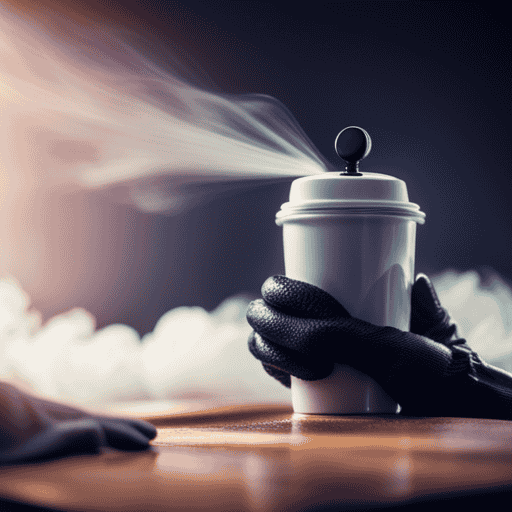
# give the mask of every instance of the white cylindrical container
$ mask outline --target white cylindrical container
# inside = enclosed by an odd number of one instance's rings
[[[408,332],[410,321],[410,304],[414,270],[416,223],[424,224],[425,215],[416,204],[410,203],[405,182],[390,176],[374,173],[341,174],[334,172],[297,179],[292,183],[289,202],[282,205],[276,217],[276,223],[283,226],[285,269],[288,277],[313,284],[328,292],[340,302],[352,316],[382,326],[392,326]],[[327,378],[316,381],[304,381],[292,376],[292,399],[294,411],[298,413],[323,414],[396,413],[397,405],[373,379],[346,365],[336,364],[333,373]]]

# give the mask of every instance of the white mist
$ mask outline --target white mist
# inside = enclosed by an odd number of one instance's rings
[[[116,401],[205,398],[241,401],[289,401],[289,391],[268,376],[246,348],[250,328],[245,319],[248,300],[242,297],[231,297],[211,313],[197,307],[183,307],[172,310],[161,317],[154,330],[141,340],[133,328],[118,324],[96,331],[92,315],[79,309],[57,316],[42,327],[36,312],[29,310],[30,299],[13,279],[3,278],[0,282],[0,376],[22,381],[41,393],[54,398],[89,405],[96,405]],[[459,326],[459,332],[486,361],[512,372],[512,291],[499,275],[492,274],[489,283],[484,286],[475,271],[460,273],[448,271],[431,277],[442,302]]]
[[[199,200],[196,184],[224,183],[226,187],[241,182],[257,184],[264,180],[323,172],[327,164],[286,108],[274,98],[260,95],[218,95],[203,89],[191,79],[187,83],[176,72],[163,70],[126,42],[134,35],[124,27],[108,26],[96,20],[82,20],[38,6],[28,6],[24,12],[7,2],[0,5],[0,218],[0,275],[13,274],[37,303],[55,312],[87,299],[105,296],[104,288],[123,281],[124,268],[112,263],[122,259],[139,240],[128,209],[135,207],[144,212],[180,214]]]

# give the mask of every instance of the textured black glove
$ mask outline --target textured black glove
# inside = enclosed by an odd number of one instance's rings
[[[491,418],[512,420],[512,374],[484,363],[457,334],[457,329],[442,306],[428,277],[420,274],[412,288],[411,332],[404,332],[395,328],[378,326],[353,318],[332,296],[315,286],[281,276],[270,277],[262,287],[263,300],[252,301],[246,316],[254,330],[249,339],[249,351],[262,362],[266,372],[286,386],[290,387],[290,374],[304,380],[315,380],[325,378],[332,372],[334,363],[346,364],[374,378],[393,399],[401,405],[401,414],[415,416],[445,416]]]
[[[139,450],[148,448],[150,440],[156,436],[157,432],[156,428],[145,421],[93,415],[79,409],[29,395],[21,391],[17,387],[5,382],[0,382],[0,464],[10,464],[36,460],[51,457],[73,455],[81,453],[98,453],[101,447],[109,447],[125,450]]]

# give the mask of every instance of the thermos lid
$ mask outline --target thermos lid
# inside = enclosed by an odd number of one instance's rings
[[[359,172],[358,162],[367,155],[371,146],[371,141],[366,131],[357,127],[348,127],[339,134],[336,140],[336,151],[347,162],[346,172],[332,172],[300,178],[292,182],[288,203],[283,204],[276,217],[276,221],[279,225],[288,220],[298,220],[298,216],[327,216],[370,215],[406,217],[423,225],[425,216],[417,204],[409,202],[406,183],[398,178],[378,173]]]
[[[296,203],[306,201],[330,200],[357,201],[377,201],[410,202],[405,181],[387,175],[376,173],[358,173],[358,175],[343,174],[331,172],[324,174],[309,176],[295,180],[291,185],[290,194],[290,202]]]

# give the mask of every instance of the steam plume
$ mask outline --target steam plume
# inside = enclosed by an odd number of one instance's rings
[[[283,177],[307,175],[324,171],[327,164],[287,109],[277,100],[267,96],[252,94],[237,96],[206,91],[196,73],[182,64],[169,49],[165,69],[145,54],[144,36],[117,23],[70,15],[75,2],[60,2],[60,12],[43,6],[50,1],[25,3],[13,1],[0,3],[0,215],[0,275],[13,274],[31,294],[36,303],[57,310],[82,298],[80,290],[94,288],[85,276],[99,267],[102,274],[105,261],[123,260],[123,247],[103,244],[102,261],[94,260],[98,253],[96,239],[116,236],[125,231],[137,238],[128,222],[118,221],[113,207],[105,214],[89,200],[93,190],[97,198],[133,205],[144,212],[178,214],[195,205],[202,196],[218,189]],[[118,279],[121,268],[102,278],[107,287]]]
[[[121,183],[130,183],[140,206],[151,211],[172,209],[176,202],[155,196],[154,178],[172,175],[175,194],[189,183],[307,175],[324,171],[327,164],[287,109],[277,100],[268,96],[252,94],[236,96],[209,92],[158,66],[125,41],[132,35],[127,29],[123,35],[100,24],[86,27],[55,13],[50,13],[43,31],[40,19],[23,16],[15,10],[0,5],[0,99],[2,106],[3,131],[9,135],[3,142],[4,173],[13,174],[20,165],[28,169],[20,169],[41,184],[63,184],[99,188]],[[35,156],[22,163],[15,157],[22,152]],[[59,30],[47,30],[53,24],[58,24]],[[73,34],[64,41],[60,33]],[[142,185],[153,182],[149,188]]]

